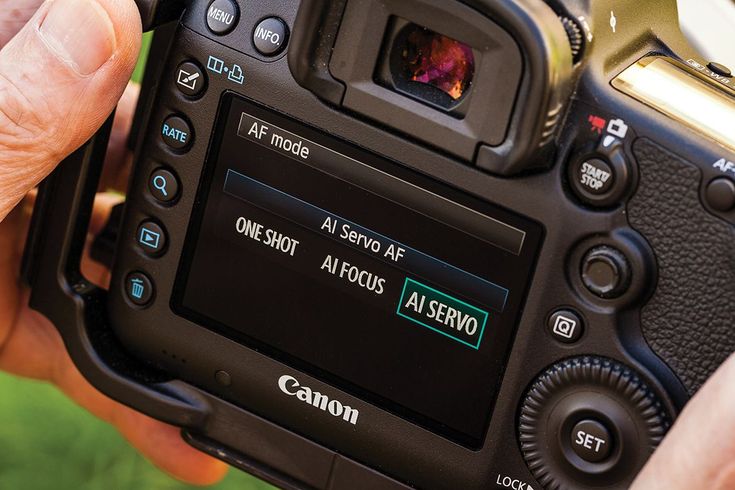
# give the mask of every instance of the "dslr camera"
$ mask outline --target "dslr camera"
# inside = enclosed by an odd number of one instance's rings
[[[32,287],[31,305],[55,322],[78,369],[102,392],[146,414],[182,428],[182,436],[195,447],[286,489],[530,489],[627,488],[684,405],[735,347],[735,93],[729,68],[698,56],[680,34],[675,1],[491,0],[196,0],[139,2],[144,26],[155,31],[130,144],[136,156],[126,200],[97,241],[96,254],[113,269],[109,291],[90,284],[80,272],[79,263],[110,124],[58,168],[40,190],[26,252],[24,277]]]

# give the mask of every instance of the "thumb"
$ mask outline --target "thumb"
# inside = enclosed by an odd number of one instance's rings
[[[634,483],[632,490],[650,490],[701,489],[722,490],[735,488],[735,355],[732,355],[707,382],[687,405],[659,448],[655,452]]]
[[[140,45],[141,31],[139,16],[133,0],[50,0],[43,4],[27,24],[0,52],[0,220],[65,157],[89,139],[109,115],[123,91],[134,67]]]

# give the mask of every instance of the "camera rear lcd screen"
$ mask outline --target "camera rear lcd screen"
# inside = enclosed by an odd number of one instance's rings
[[[543,231],[538,225],[506,211],[470,198],[384,159],[233,96],[226,96],[189,234],[173,304],[178,313],[391,412],[469,447],[480,446],[488,423]]]

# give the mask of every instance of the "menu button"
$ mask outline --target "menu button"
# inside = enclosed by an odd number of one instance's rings
[[[236,26],[239,16],[239,11],[236,3],[231,0],[214,0],[209,6],[207,11],[206,20],[208,28],[215,34],[222,35],[229,33]]]

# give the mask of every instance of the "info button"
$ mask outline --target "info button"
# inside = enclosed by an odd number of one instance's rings
[[[396,314],[413,322],[475,349],[479,349],[489,313],[412,279],[406,278]]]

